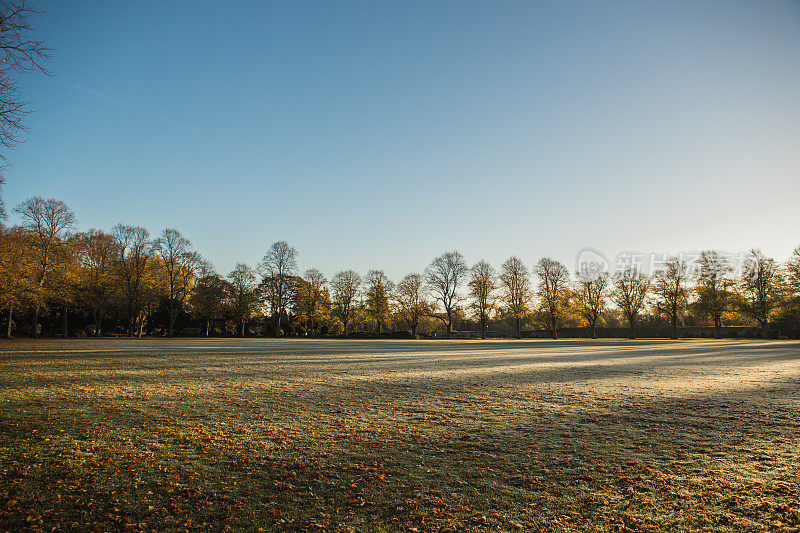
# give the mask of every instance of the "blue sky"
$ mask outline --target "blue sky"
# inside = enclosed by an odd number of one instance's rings
[[[29,117],[28,140],[11,152],[5,199],[10,208],[31,195],[62,198],[76,211],[81,228],[109,228],[119,222],[142,225],[155,233],[168,226],[180,229],[225,274],[238,260],[254,264],[274,240],[287,240],[299,249],[301,268],[316,266],[330,275],[343,268],[384,268],[392,278],[421,269],[443,250],[460,249],[470,263],[482,257],[497,264],[514,253],[530,264],[548,254],[572,267],[579,249],[591,246],[611,256],[622,250],[679,252],[713,247],[733,251],[756,245],[782,259],[800,242],[800,7],[798,2],[331,2],[39,2],[46,13],[37,23],[39,36],[55,49],[51,77],[24,76],[25,93],[37,111]]]

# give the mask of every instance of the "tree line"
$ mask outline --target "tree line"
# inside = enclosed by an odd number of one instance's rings
[[[434,259],[422,272],[410,273],[395,283],[379,268],[360,274],[354,270],[339,271],[329,278],[316,268],[298,271],[298,251],[285,241],[274,242],[255,266],[239,263],[226,275],[219,274],[178,230],[170,227],[153,237],[144,227],[119,224],[107,232],[99,229],[77,232],[75,214],[63,201],[33,197],[14,208],[22,223],[14,226],[0,225],[0,305],[4,336],[142,334],[176,335],[405,335],[414,337],[433,334],[451,337],[454,331],[472,331],[483,339],[490,335],[522,337],[526,328],[546,330],[555,339],[563,327],[585,327],[588,336],[596,338],[598,327],[625,327],[633,339],[640,324],[668,325],[674,338],[682,324],[714,327],[718,337],[724,325],[757,325],[765,338],[772,331],[797,337],[800,320],[800,246],[783,265],[754,248],[748,253],[738,278],[726,256],[714,250],[700,253],[698,276],[691,276],[685,260],[673,256],[652,276],[633,266],[615,272],[571,273],[561,262],[545,257],[530,267],[517,257],[510,257],[497,268],[482,259],[470,267],[458,251],[447,252]]]

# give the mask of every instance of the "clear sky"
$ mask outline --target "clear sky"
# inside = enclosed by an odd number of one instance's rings
[[[496,264],[515,253],[529,264],[548,254],[573,268],[577,251],[590,246],[612,256],[623,250],[678,252],[712,247],[734,251],[757,245],[783,259],[800,240],[800,1],[465,2],[70,2],[41,0],[37,33],[55,49],[51,78],[25,76],[25,92],[38,111],[29,117],[29,139],[10,153],[5,199],[9,209],[33,194],[65,200],[76,212],[81,228],[110,228],[118,222],[142,225],[154,233],[176,226],[225,274],[238,260],[254,264],[274,240],[287,240],[299,249],[301,268],[316,266],[329,275],[342,268],[383,268],[393,279],[422,268],[443,250],[460,249],[470,263],[482,257]]]

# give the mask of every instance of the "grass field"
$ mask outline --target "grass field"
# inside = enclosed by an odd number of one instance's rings
[[[564,530],[642,531],[661,530],[800,530],[800,431],[800,343],[772,341],[436,341],[218,340],[108,340],[15,342],[0,343],[0,529],[44,531],[303,530],[359,531]]]

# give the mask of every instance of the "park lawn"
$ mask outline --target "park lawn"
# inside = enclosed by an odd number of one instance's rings
[[[669,341],[421,341],[198,339],[12,341],[0,344],[0,531],[270,531],[538,531],[800,530],[800,421],[800,342],[691,340]]]

